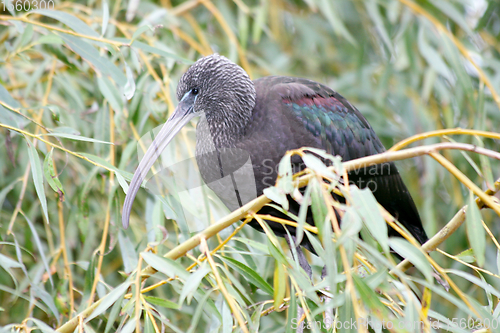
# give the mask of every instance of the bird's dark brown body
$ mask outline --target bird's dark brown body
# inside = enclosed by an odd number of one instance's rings
[[[253,176],[255,180],[255,192],[257,196],[261,195],[264,189],[275,184],[277,176],[277,166],[287,151],[304,147],[320,148],[333,155],[340,155],[344,161],[384,152],[385,149],[377,136],[362,114],[343,97],[326,86],[310,80],[290,77],[273,76],[254,80],[256,92],[256,101],[251,120],[244,129],[243,134],[237,141],[227,145],[220,144],[208,155],[203,148],[205,143],[218,135],[214,131],[208,139],[205,131],[198,131],[197,142],[197,160],[203,179],[221,199],[232,195],[232,199],[223,200],[232,211],[248,201],[234,196],[234,188],[219,186],[216,181],[222,177],[228,177],[237,170],[249,159],[253,168]],[[427,239],[414,203],[393,162],[349,173],[349,181],[361,188],[368,186],[373,192],[378,202],[383,206],[405,226],[419,242],[424,243]],[[287,218],[284,214],[271,207],[265,206],[258,213]],[[268,221],[274,232],[280,236],[286,236],[282,224]],[[291,199],[290,210],[293,214],[298,215],[299,205]],[[229,159],[232,163],[221,163],[221,156],[230,155]],[[300,160],[296,159],[295,171],[302,169],[303,165]],[[262,230],[256,220],[249,223],[258,230]],[[308,223],[313,224],[312,214],[308,214]],[[288,227],[291,234],[295,234],[294,227]],[[301,244],[311,249],[307,240]],[[391,234],[397,235],[391,230]]]
[[[156,158],[179,129],[197,114],[202,116],[197,128],[196,156],[202,177],[207,184],[232,211],[261,194],[265,188],[274,185],[277,175],[277,166],[287,151],[304,147],[320,148],[332,155],[339,155],[345,161],[383,152],[385,148],[363,115],[343,97],[324,85],[305,79],[276,76],[266,77],[252,81],[240,67],[221,56],[213,55],[199,60],[182,76],[177,92],[180,103],[176,111],[166,124],[153,144],[149,149],[134,176],[124,205],[123,222],[127,225],[131,205],[142,180]],[[388,163],[349,173],[349,181],[361,188],[369,186],[379,203],[383,206],[407,228],[420,243],[428,240],[414,203],[394,164]],[[284,214],[266,205],[259,213],[286,218]],[[287,235],[280,223],[268,222],[275,232],[281,236]],[[298,214],[299,205],[292,200],[289,211]],[[307,222],[313,224],[312,214],[308,214]],[[259,224],[254,221],[250,225],[260,230]],[[295,170],[302,168],[299,160],[291,160],[299,165]],[[309,242],[305,239],[302,244],[311,249]],[[294,234],[295,230],[290,227],[289,231]]]

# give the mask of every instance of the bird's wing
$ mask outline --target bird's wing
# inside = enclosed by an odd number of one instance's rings
[[[331,89],[316,82],[305,79],[281,77],[270,78],[275,81],[271,84],[273,92],[280,96],[283,109],[286,109],[289,116],[295,116],[298,124],[302,123],[305,129],[317,140],[319,147],[331,154],[341,156],[343,161],[350,160],[383,152],[385,148],[372,128],[362,114],[342,96]],[[361,188],[369,187],[379,203],[383,206],[405,226],[422,244],[427,238],[415,205],[411,196],[400,176],[393,162],[354,171],[349,173],[349,180]]]
[[[341,156],[344,161],[375,154],[386,151],[378,137],[362,114],[342,96],[331,89],[314,81],[296,78],[283,78],[282,82],[274,85],[273,90],[280,96],[284,105],[304,126],[313,136],[320,140],[323,147],[328,153]]]

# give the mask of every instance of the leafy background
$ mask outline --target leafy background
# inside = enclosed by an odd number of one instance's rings
[[[52,330],[62,326],[61,331],[72,332],[76,326],[87,332],[136,331],[216,332],[245,331],[291,331],[297,302],[307,309],[308,319],[321,318],[325,309],[333,309],[338,321],[368,315],[375,321],[403,318],[416,321],[428,317],[434,320],[481,323],[498,319],[500,247],[494,237],[500,233],[499,217],[494,211],[471,209],[466,226],[462,226],[431,255],[457,285],[448,293],[429,276],[429,260],[407,242],[399,242],[419,268],[395,278],[387,273],[397,263],[373,250],[379,241],[381,249],[399,240],[371,239],[366,226],[377,225],[376,217],[352,213],[354,229],[335,246],[325,244],[323,259],[310,256],[315,273],[313,288],[291,259],[283,242],[236,223],[207,240],[212,260],[205,261],[198,246],[183,247],[188,252],[175,261],[161,257],[178,244],[184,244],[194,232],[222,219],[229,213],[209,191],[194,192],[181,200],[168,196],[164,200],[141,189],[134,205],[130,229],[123,230],[120,225],[123,196],[142,148],[137,141],[150,130],[162,124],[176,105],[175,86],[183,72],[198,58],[218,51],[241,65],[254,78],[269,75],[303,76],[326,84],[342,94],[364,114],[388,148],[400,140],[424,132],[457,127],[494,133],[500,126],[499,4],[494,1],[425,1],[395,0],[217,1],[201,0],[152,2],[132,0],[128,2],[82,1],[47,1],[49,8],[29,11],[2,2],[0,21],[0,236],[0,323],[6,331]],[[435,235],[464,205],[472,202],[471,187],[427,155],[397,163],[416,202],[428,235]],[[441,153],[482,190],[498,191],[498,160],[458,151],[445,151]],[[469,143],[499,152],[498,142],[478,135],[448,135],[419,141],[417,145],[445,141]],[[194,127],[189,124],[166,154],[179,160],[191,157],[194,146]],[[325,262],[334,273],[329,281],[334,300],[328,306],[319,301],[316,291],[325,289],[318,276]],[[141,282],[139,271],[148,266],[160,271]],[[471,332],[471,326],[448,325],[447,331]],[[320,197],[313,197],[313,205],[326,209]],[[313,174],[321,171],[321,166],[310,164]],[[361,227],[365,233],[364,242],[356,235]],[[227,238],[232,237],[222,249],[215,248]],[[370,200],[371,196],[362,192],[360,199]],[[167,188],[175,193],[175,183]]]

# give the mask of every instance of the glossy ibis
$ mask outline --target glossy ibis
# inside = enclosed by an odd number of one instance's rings
[[[178,106],[161,130],[141,161],[133,177],[124,203],[122,221],[124,228],[128,227],[131,207],[137,192],[147,173],[159,155],[183,126],[196,116],[202,115],[196,130],[196,159],[203,179],[228,207],[232,210],[261,195],[266,187],[273,185],[278,173],[277,165],[287,151],[304,147],[320,148],[333,155],[340,155],[344,161],[384,152],[385,148],[363,115],[341,95],[324,85],[307,79],[281,76],[269,76],[252,81],[243,69],[223,56],[215,54],[200,59],[191,66],[181,78],[177,90]],[[375,186],[372,190],[377,201],[407,228],[420,243],[428,240],[413,200],[393,162],[385,165],[373,166],[375,169],[349,173],[349,180],[362,188],[371,183]],[[286,233],[282,224],[267,221],[277,235],[284,237]],[[286,218],[284,214],[266,205],[258,212]],[[297,214],[299,206],[295,201],[291,201],[289,210]],[[300,245],[312,250],[311,244],[305,237]],[[260,231],[258,222],[253,220],[249,224]],[[288,227],[291,235],[295,234],[294,227]],[[314,223],[311,215],[307,217],[310,224]],[[391,235],[398,235],[394,230],[390,230]],[[300,161],[291,160],[301,167]]]

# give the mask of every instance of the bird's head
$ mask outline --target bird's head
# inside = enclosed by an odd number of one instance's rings
[[[180,79],[177,90],[178,106],[164,125],[140,162],[130,184],[124,203],[122,215],[122,223],[124,227],[128,227],[131,208],[137,192],[146,176],[149,170],[175,135],[192,119],[197,116],[204,115],[210,127],[215,128],[217,132],[223,132],[232,137],[239,133],[251,117],[255,102],[256,94],[254,85],[247,74],[242,68],[225,57],[217,54],[201,58],[195,62]]]
[[[255,104],[255,88],[247,73],[239,66],[225,57],[217,54],[204,57],[195,62],[180,79],[177,89],[177,97],[179,101],[178,109],[182,108],[186,110],[190,109],[192,113],[200,115],[204,113],[208,121],[212,121],[218,123],[230,123],[233,127],[235,122],[246,122],[250,117]]]

